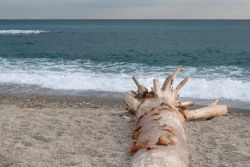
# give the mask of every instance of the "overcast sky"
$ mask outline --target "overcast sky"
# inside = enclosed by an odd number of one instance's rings
[[[250,19],[250,0],[0,0],[0,19],[64,19],[115,19]]]

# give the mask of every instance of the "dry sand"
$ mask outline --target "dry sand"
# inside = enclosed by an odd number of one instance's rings
[[[1,93],[0,96],[0,166],[46,167],[67,166],[90,167],[130,167],[131,156],[129,150],[131,139],[130,135],[134,125],[121,116],[128,115],[123,104],[121,99],[116,98],[98,97],[58,96]],[[190,166],[199,167],[231,167],[241,166],[246,167],[250,165],[250,111],[233,109],[229,116],[216,118],[208,121],[186,123],[185,127],[188,139],[190,155]]]
[[[186,134],[187,136],[190,155],[191,166],[196,167],[250,167],[250,111],[237,109],[229,109],[230,113],[228,116],[218,117],[211,120],[205,121],[190,122],[185,125]]]

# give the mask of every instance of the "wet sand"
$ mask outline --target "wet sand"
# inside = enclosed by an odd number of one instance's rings
[[[0,166],[7,166],[38,167],[51,166],[102,167],[129,167],[131,159],[129,152],[131,140],[131,133],[134,127],[133,123],[129,123],[123,116],[130,116],[125,109],[121,99],[112,97],[94,97],[88,96],[84,97],[76,96],[27,94],[1,93],[0,94]],[[197,167],[217,167],[240,166],[245,167],[250,164],[250,111],[237,109],[230,109],[230,116],[220,117],[207,121],[192,122],[185,124],[185,128],[188,140],[190,156],[190,166]]]

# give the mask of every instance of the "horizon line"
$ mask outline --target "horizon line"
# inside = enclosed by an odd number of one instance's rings
[[[196,21],[194,20],[201,21],[217,21],[215,20],[221,21],[232,20],[239,21],[237,20],[242,21],[250,21],[250,17],[249,19],[225,19],[221,18],[215,19],[201,19],[203,18],[198,19],[182,18],[184,19],[153,19],[137,18],[132,18],[134,19],[126,18],[119,18],[121,19],[117,18],[33,18],[35,19],[29,18],[0,18],[0,20],[132,20],[130,21],[137,20],[157,20],[155,21],[160,20],[158,21],[163,20],[161,21],[167,20],[171,20],[175,21],[176,20],[176,21],[180,20],[181,21],[186,21],[184,20],[189,21],[189,20],[192,21]]]

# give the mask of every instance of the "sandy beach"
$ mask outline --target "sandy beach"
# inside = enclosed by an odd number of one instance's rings
[[[131,156],[129,152],[131,141],[131,133],[135,125],[122,116],[132,117],[127,112],[121,98],[107,97],[77,96],[26,94],[4,93],[0,93],[0,153],[0,166],[37,167],[51,166],[102,167],[130,167]],[[238,109],[230,109],[230,113],[228,116],[220,117],[207,121],[192,122],[184,124],[188,141],[190,160],[190,166],[195,167],[247,167],[250,163],[250,111]]]

